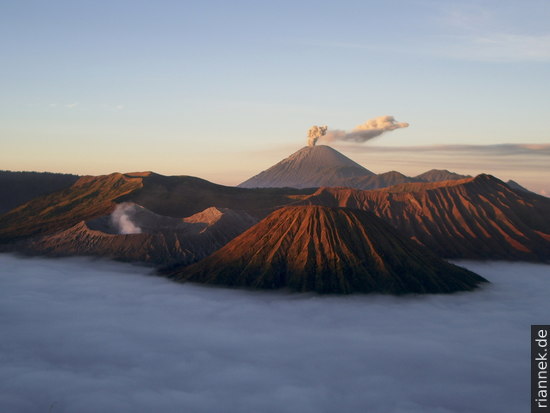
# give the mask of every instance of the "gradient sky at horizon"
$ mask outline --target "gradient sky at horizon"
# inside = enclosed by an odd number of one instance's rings
[[[390,115],[411,125],[364,144],[365,149],[379,145],[391,147],[449,145],[549,144],[550,82],[550,3],[544,0],[514,1],[316,1],[84,1],[44,1],[1,2],[0,8],[0,169],[43,170],[97,175],[114,171],[153,170],[164,174],[191,174],[225,184],[235,184],[267,167],[305,144],[306,130],[313,124],[328,124],[331,128],[350,129],[376,116]],[[463,154],[449,149],[438,167],[460,164]],[[550,170],[531,173],[531,180],[550,181]],[[354,152],[352,145],[335,146],[354,159],[365,151]],[[371,163],[366,159],[365,166],[379,173],[393,168]],[[476,155],[482,167],[487,153],[484,149]],[[516,176],[513,169],[501,173],[507,180]],[[403,172],[429,170],[405,166]]]

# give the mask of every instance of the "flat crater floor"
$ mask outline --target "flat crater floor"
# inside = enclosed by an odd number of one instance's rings
[[[530,393],[530,325],[544,323],[550,313],[550,266],[542,264],[458,262],[492,282],[476,291],[449,295],[415,296],[352,295],[344,297],[234,290],[177,283],[150,275],[149,269],[132,265],[80,258],[57,259],[21,258],[3,253],[0,257],[0,323],[2,327],[0,383],[0,411],[13,412],[177,412],[365,412],[449,413],[454,412],[516,412],[528,410]]]

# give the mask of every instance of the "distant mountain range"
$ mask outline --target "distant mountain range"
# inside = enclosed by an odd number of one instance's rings
[[[90,255],[154,264],[175,279],[227,285],[338,293],[379,291],[390,293],[447,292],[472,289],[484,280],[445,262],[443,258],[491,259],[550,261],[550,199],[530,192],[514,182],[505,183],[489,175],[467,177],[444,170],[433,170],[412,178],[392,171],[376,175],[328,146],[304,148],[238,187],[223,186],[190,176],[164,176],[149,172],[65,178],[59,189],[30,199],[0,216],[0,250],[55,256]],[[33,187],[28,179],[12,185]]]
[[[375,189],[408,182],[429,182],[460,179],[470,177],[443,170],[431,170],[415,177],[408,177],[396,171],[392,171],[376,175],[329,146],[319,145],[317,146],[307,146],[299,150],[285,159],[257,175],[241,183],[238,187],[249,188],[283,187],[300,188],[325,187],[348,187],[358,189]]]

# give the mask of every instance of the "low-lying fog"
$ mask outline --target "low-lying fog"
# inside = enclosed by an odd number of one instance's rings
[[[529,411],[530,324],[548,324],[550,311],[550,265],[462,262],[466,266],[493,282],[479,291],[448,296],[419,296],[399,297],[364,295],[340,297],[231,290],[176,283],[148,275],[149,269],[130,265],[79,258],[63,259],[20,258],[0,254],[0,412],[88,413],[105,412],[302,412],[379,412],[383,413],[516,412]]]

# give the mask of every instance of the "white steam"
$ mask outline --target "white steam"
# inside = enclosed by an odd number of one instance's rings
[[[325,126],[321,126],[313,125],[308,131],[308,146],[315,146],[316,143],[319,138],[326,134],[328,127],[329,126],[323,125]]]
[[[409,124],[405,122],[397,122],[393,116],[385,115],[387,116],[381,116],[370,120],[358,126],[349,132],[341,130],[329,130],[321,139],[328,142],[338,140],[353,141],[362,143],[381,135],[386,132],[401,128],[405,128],[409,126]]]
[[[119,234],[138,234],[142,232],[141,228],[132,221],[131,217],[135,211],[135,204],[129,203],[122,203],[117,205],[115,209],[111,215],[111,222],[114,228],[116,228]]]

